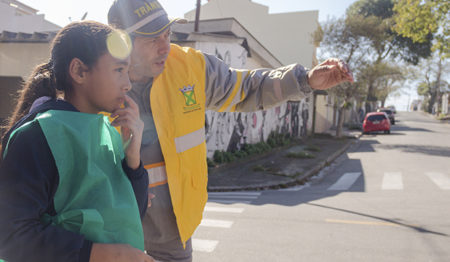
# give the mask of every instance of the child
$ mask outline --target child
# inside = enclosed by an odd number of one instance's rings
[[[37,67],[23,87],[15,110],[9,122],[9,130],[2,139],[2,150],[0,168],[0,258],[10,261],[154,261],[143,252],[143,235],[140,217],[144,214],[147,207],[148,176],[140,161],[140,147],[144,123],[139,118],[138,106],[125,94],[131,87],[128,77],[129,55],[131,44],[124,35],[108,26],[95,22],[86,21],[69,24],[57,34],[52,44],[50,61]],[[121,128],[125,149],[118,133],[109,123],[107,117],[97,114],[103,111],[111,113],[111,117],[117,117],[111,124]],[[60,94],[64,94],[64,100],[56,99]]]

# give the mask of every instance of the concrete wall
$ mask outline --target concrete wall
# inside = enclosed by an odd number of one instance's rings
[[[19,76],[26,79],[37,64],[47,62],[50,56],[49,52],[50,44],[48,43],[0,43],[0,76]]]
[[[25,33],[41,32],[52,31],[56,31],[62,28],[46,20],[44,14],[32,14],[34,13],[25,14],[19,9],[13,7],[6,3],[0,2],[0,31],[22,32]]]
[[[312,42],[311,34],[315,31],[318,25],[318,11],[297,12],[276,14],[269,14],[268,7],[260,4],[254,3],[248,0],[212,0],[201,6],[200,19],[209,19],[233,17],[238,21],[264,46],[277,58],[284,64],[299,63],[307,67],[311,67],[314,59],[315,48]],[[185,14],[185,18],[192,21],[195,19],[195,9]]]
[[[332,104],[330,104],[328,100],[329,100],[328,96],[324,95],[317,95],[316,100],[316,111],[315,128],[314,132],[317,133],[323,133],[330,129],[332,127],[333,123],[333,108]]]
[[[49,57],[49,43],[0,43],[0,120],[9,116],[14,107],[14,99],[17,92],[21,87],[22,81],[27,79],[36,65],[48,61]]]

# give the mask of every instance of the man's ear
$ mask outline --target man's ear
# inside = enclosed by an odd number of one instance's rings
[[[86,79],[87,73],[89,68],[79,59],[77,58],[73,58],[69,65],[69,72],[70,76],[74,82],[78,84],[82,84]]]

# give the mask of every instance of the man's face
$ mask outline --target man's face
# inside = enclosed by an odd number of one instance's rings
[[[170,38],[171,32],[169,27],[163,33],[156,37],[145,37],[137,36],[134,41],[133,48],[131,55],[130,78],[132,82],[145,82],[157,76],[163,72],[166,59],[167,59],[170,49]]]

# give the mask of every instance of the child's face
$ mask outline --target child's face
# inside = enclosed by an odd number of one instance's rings
[[[97,113],[101,111],[112,112],[121,107],[125,100],[125,95],[131,88],[128,74],[129,58],[122,60],[115,58],[108,53],[106,53],[99,58],[97,62],[88,73],[88,79],[85,90],[86,90],[85,95],[86,101],[93,112],[89,113]]]

